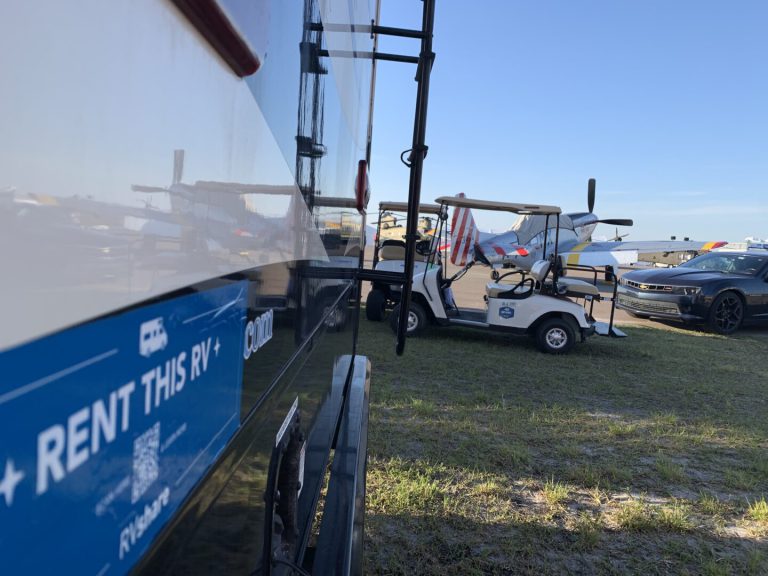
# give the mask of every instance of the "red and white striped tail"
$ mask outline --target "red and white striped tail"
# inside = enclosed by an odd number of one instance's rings
[[[453,213],[451,225],[451,247],[450,262],[455,265],[463,267],[466,263],[470,252],[479,239],[479,233],[470,209],[461,207],[455,207]],[[464,193],[459,193],[457,197],[465,197]]]

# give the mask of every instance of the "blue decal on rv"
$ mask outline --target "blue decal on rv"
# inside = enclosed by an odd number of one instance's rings
[[[13,574],[121,574],[128,571],[208,469],[239,426],[247,281],[166,301],[79,326],[0,354],[0,557],[4,573]],[[17,531],[14,526],[35,526]]]

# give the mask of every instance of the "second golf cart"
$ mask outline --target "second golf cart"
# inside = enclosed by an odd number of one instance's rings
[[[405,216],[408,206],[405,202],[381,202],[379,206],[379,215],[374,243],[373,269],[400,273],[404,270],[405,248]],[[441,219],[445,219],[446,209],[436,204],[419,204],[419,218],[417,230],[421,238],[416,244],[416,261],[414,265],[414,274],[424,271],[427,267],[441,264],[438,238],[435,233]],[[366,300],[366,319],[374,321],[382,321],[386,311],[400,302],[400,285],[392,285],[380,282],[373,282]]]
[[[557,253],[557,239],[559,232],[560,207],[482,201],[461,197],[441,197],[436,200],[441,208],[493,210],[524,214],[544,215],[547,221],[546,228],[553,237],[545,243],[553,249],[548,258],[545,250],[543,259],[535,262],[529,271],[517,270],[500,274],[496,267],[501,267],[503,247],[494,246],[494,254],[484,253],[480,245],[475,242],[472,259],[450,278],[443,278],[443,264],[433,255],[434,264],[414,274],[408,318],[407,335],[417,335],[430,323],[442,326],[462,326],[532,335],[542,351],[555,354],[568,353],[578,340],[583,341],[593,334],[624,338],[624,333],[613,326],[616,285],[613,281],[613,296],[603,296],[597,286],[597,270],[592,283],[576,278],[564,277],[565,269]],[[485,310],[456,307],[450,286],[463,277],[476,264],[492,267],[492,281],[486,285],[484,298]],[[611,303],[610,323],[597,322],[592,315],[594,302],[608,299]],[[390,317],[391,328],[397,329],[399,313],[399,303]],[[444,227],[445,218],[439,224]],[[442,236],[439,230],[435,238]]]

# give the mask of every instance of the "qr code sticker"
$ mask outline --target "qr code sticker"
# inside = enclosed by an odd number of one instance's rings
[[[132,505],[136,503],[159,476],[160,423],[158,422],[141,435],[134,440],[133,455]]]

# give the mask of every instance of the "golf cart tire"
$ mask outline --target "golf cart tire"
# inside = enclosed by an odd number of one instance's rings
[[[536,330],[536,341],[539,348],[542,352],[553,354],[567,354],[573,347],[576,341],[576,333],[571,322],[566,319],[557,317],[553,317],[542,321]]]
[[[427,320],[427,315],[423,307],[419,304],[415,302],[411,302],[409,308],[409,327],[406,331],[406,336],[410,337],[420,335],[426,326]],[[395,333],[397,333],[401,305],[397,304],[390,315],[390,326]]]
[[[384,317],[386,302],[386,296],[382,290],[376,289],[372,289],[369,293],[366,300],[366,318],[370,321],[382,321]]]

